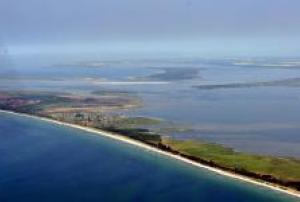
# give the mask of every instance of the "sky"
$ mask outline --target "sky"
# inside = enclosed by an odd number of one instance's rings
[[[223,54],[230,53],[235,54],[239,53],[250,54],[279,54],[293,55],[300,51],[298,45],[300,41],[300,0],[294,0],[28,0],[24,1],[16,0],[0,0],[0,44],[15,52],[26,52],[42,50],[47,51],[72,51],[76,49],[101,51],[138,51],[142,50],[153,51],[162,51],[193,52],[201,54]]]

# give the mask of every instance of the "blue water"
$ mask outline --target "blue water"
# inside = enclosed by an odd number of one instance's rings
[[[263,201],[267,202],[278,201],[297,201],[296,199],[273,191],[216,175],[207,171],[195,168],[175,160],[122,143],[85,132],[61,126],[54,125],[33,119],[0,113],[0,202],[27,201],[49,201],[53,202],[66,201],[138,201],[207,201],[221,201],[258,202]]]

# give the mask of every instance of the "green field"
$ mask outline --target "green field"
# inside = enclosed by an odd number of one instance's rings
[[[161,123],[162,121],[162,120],[154,118],[146,117],[125,117],[121,119],[120,118],[119,125],[121,125],[123,127],[134,127],[144,125],[156,125]]]
[[[300,161],[295,159],[287,158],[283,158],[267,156],[248,154],[234,151],[230,148],[227,148],[220,145],[201,142],[200,141],[188,140],[185,141],[169,139],[163,139],[163,144],[170,146],[173,149],[181,153],[201,158],[208,161],[212,161],[217,164],[233,169],[244,170],[258,174],[265,175],[271,175],[283,181],[300,181]]]

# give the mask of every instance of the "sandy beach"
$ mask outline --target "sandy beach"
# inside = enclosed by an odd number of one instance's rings
[[[4,110],[0,110],[0,112],[20,116],[32,118],[40,120],[59,125],[61,125],[77,129],[95,134],[99,135],[119,141],[132,145],[136,146],[150,152],[154,152],[158,154],[166,156],[180,161],[188,164],[192,166],[207,170],[213,172],[217,174],[246,182],[259,186],[267,188],[283,193],[300,198],[300,193],[298,191],[270,183],[266,183],[247,177],[229,172],[223,170],[208,166],[202,164],[174,154],[167,152],[161,150],[150,146],[143,143],[126,137],[121,135],[104,131],[97,129],[90,128],[58,121],[42,117],[35,116],[22,113],[18,113]]]

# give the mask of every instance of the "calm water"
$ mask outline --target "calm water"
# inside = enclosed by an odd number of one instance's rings
[[[73,201],[166,201],[228,201],[251,202],[294,201],[298,200],[282,194],[240,182],[210,173],[206,171],[194,168],[177,161],[125,144],[74,129],[58,126],[28,118],[19,117],[0,113],[0,202],[29,201]]]
[[[139,115],[156,117],[195,129],[193,132],[171,133],[167,135],[182,139],[193,138],[226,145],[239,151],[280,156],[291,156],[300,159],[300,82],[300,66],[279,66],[284,62],[288,63],[289,59],[280,59],[268,58],[259,61],[264,64],[254,64],[250,66],[237,65],[227,60],[211,60],[197,59],[184,61],[179,59],[143,60],[105,60],[104,65],[99,68],[76,65],[76,61],[102,61],[101,57],[82,58],[75,56],[65,57],[61,55],[50,58],[39,55],[30,57],[12,57],[9,64],[0,68],[0,90],[16,89],[21,90],[44,90],[91,93],[94,91],[109,90],[131,92],[141,98],[145,102],[143,107],[135,110],[126,112],[133,116]],[[255,82],[271,82],[299,78],[298,83],[276,85],[256,86]],[[162,72],[164,68],[175,69],[181,69],[180,73],[161,75],[155,78],[158,72]],[[130,84],[130,81],[150,81],[165,81],[169,83],[159,84]],[[192,68],[197,69],[198,73],[191,78],[187,77],[183,80],[179,77],[186,74],[183,70],[187,70],[186,77],[191,75],[187,71]],[[232,84],[245,82],[255,84],[251,87],[239,87]],[[226,87],[216,88],[208,88],[222,83]],[[194,88],[203,85],[207,88]],[[112,84],[111,80],[121,82]],[[265,66],[272,63],[271,67]],[[174,78],[170,80],[170,75]]]

